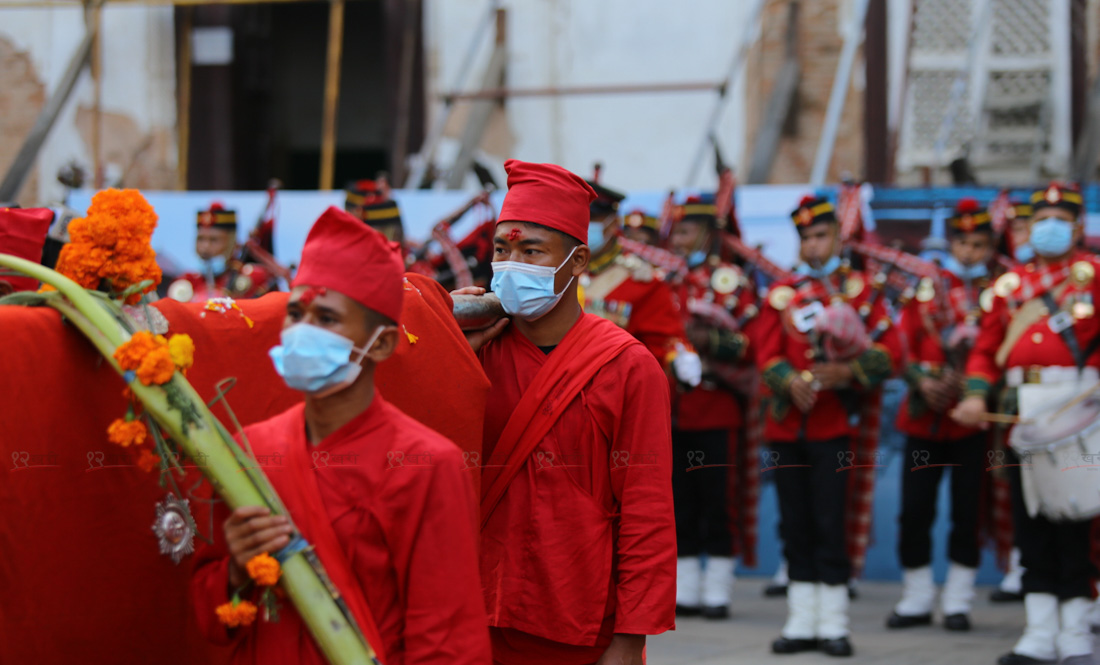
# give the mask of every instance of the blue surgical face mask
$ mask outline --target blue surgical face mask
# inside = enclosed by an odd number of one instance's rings
[[[707,253],[702,250],[695,250],[687,258],[687,263],[690,268],[694,268],[703,264],[707,259]]]
[[[227,264],[226,257],[219,255],[211,258],[202,260],[202,268],[203,274],[207,275],[216,276],[220,275],[226,271]]]
[[[1043,219],[1032,224],[1029,237],[1029,243],[1038,255],[1047,258],[1057,257],[1067,253],[1072,248],[1073,234],[1073,223],[1052,217]]]
[[[1035,255],[1034,248],[1029,244],[1024,244],[1014,249],[1014,257],[1017,262],[1021,264],[1027,263],[1034,259]]]
[[[603,222],[592,221],[589,225],[588,234],[588,240],[587,245],[593,250],[597,250],[603,247],[605,241],[604,234],[604,226]]]
[[[364,347],[355,348],[353,341],[343,336],[316,326],[304,323],[297,323],[283,330],[281,334],[281,344],[272,348],[269,353],[278,374],[283,377],[290,388],[318,397],[327,396],[351,385],[358,377],[362,369],[361,361],[382,332],[383,326],[377,329]],[[358,358],[352,359],[352,353],[358,354]]]
[[[833,255],[820,269],[813,269],[808,262],[802,262],[796,267],[795,272],[800,275],[810,276],[817,279],[821,279],[830,275],[836,271],[841,265],[841,257]]]
[[[976,263],[968,266],[964,265],[953,256],[949,254],[943,261],[943,267],[954,275],[963,280],[969,282],[988,276],[988,268],[985,263]]]
[[[559,292],[555,292],[555,276],[570,260],[576,250],[575,246],[568,256],[557,268],[512,261],[496,261],[492,263],[493,275],[491,282],[491,291],[499,297],[503,308],[507,314],[531,321],[538,319],[554,308],[568,288],[569,283]]]

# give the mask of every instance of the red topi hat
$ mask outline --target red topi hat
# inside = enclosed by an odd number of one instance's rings
[[[590,185],[582,178],[557,165],[532,163],[511,159],[504,164],[508,177],[508,190],[498,217],[498,223],[510,221],[530,222],[560,231],[586,245],[590,218],[589,207],[597,195]]]
[[[8,254],[39,264],[41,260],[46,236],[54,215],[53,211],[47,208],[0,208],[0,253]],[[32,291],[38,288],[38,281],[21,275],[1,274],[4,269],[0,269],[0,280],[10,283],[15,291]]]
[[[300,267],[293,283],[295,287],[305,285],[330,289],[346,295],[368,308],[395,321],[399,320],[402,307],[404,283],[404,268],[400,248],[387,240],[383,235],[348,213],[330,206],[314,223],[305,242]]]

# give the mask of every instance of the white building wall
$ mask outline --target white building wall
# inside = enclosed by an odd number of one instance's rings
[[[107,5],[102,14],[102,67],[103,153],[108,184],[131,168],[129,185],[172,187],[176,162],[176,115],[173,8]],[[46,86],[47,96],[54,91],[84,33],[83,11],[79,8],[45,7],[24,9],[0,9],[0,37],[29,55],[38,78]],[[82,165],[91,180],[93,160],[89,124],[94,100],[93,83],[87,67],[42,148],[35,166],[36,191],[23,190],[19,199],[35,204],[56,201],[63,192],[55,177],[60,167],[73,160]],[[10,145],[21,145],[26,136],[3,136],[3,140]]]
[[[724,76],[753,3],[748,0],[696,0],[679,4],[655,0],[507,0],[501,3],[508,11],[506,85],[516,87],[584,86],[707,81],[718,81]],[[506,158],[554,162],[588,177],[594,162],[603,162],[605,183],[624,189],[650,189],[684,185],[717,93],[715,91],[517,98],[506,101],[506,141],[486,142],[486,150],[498,165]],[[489,0],[426,0],[428,99],[452,87],[476,26],[489,9]],[[744,99],[747,83],[739,77],[716,129],[726,161],[735,164],[744,152]],[[479,85],[492,42],[491,29],[485,36],[465,87],[468,91]],[[696,185],[710,190],[715,186],[710,152]],[[455,139],[461,134],[460,111],[447,134]]]

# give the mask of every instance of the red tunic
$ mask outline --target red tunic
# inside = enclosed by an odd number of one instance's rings
[[[766,401],[771,403],[766,416],[765,436],[769,441],[795,442],[803,428],[803,414],[768,379],[768,372],[781,368],[786,372],[808,370],[816,361],[810,339],[795,328],[792,317],[795,312],[814,301],[828,301],[829,293],[845,293],[845,287],[854,290],[845,298],[857,311],[869,298],[874,291],[859,271],[852,271],[845,283],[836,272],[828,278],[833,286],[828,291],[820,280],[804,278],[783,281],[773,286],[772,295],[780,288],[794,288],[796,295],[787,303],[782,303],[770,294],[768,303],[763,306],[754,336],[757,364],[765,374],[764,393]],[[816,402],[805,420],[804,432],[810,440],[824,440],[857,434],[859,424],[851,424],[849,414],[836,390],[819,391]],[[874,344],[891,366],[880,367],[879,381],[890,372],[901,352],[894,327],[889,326]],[[890,319],[880,298],[866,318],[869,329]],[[859,382],[853,382],[854,389],[859,391]]]
[[[1073,331],[1083,352],[1100,332],[1100,322],[1093,308],[1100,299],[1100,282],[1094,276],[1085,281],[1076,281],[1070,277],[1073,267],[1078,262],[1093,267],[1094,272],[1100,271],[1096,258],[1086,252],[1078,252],[1064,262],[1040,268],[1035,262],[1016,268],[1000,278],[993,288],[996,294],[991,310],[982,317],[979,335],[967,364],[968,383],[980,393],[988,392],[988,387],[1002,377],[1004,370],[1014,367],[1049,366],[1075,367],[1075,360],[1066,342],[1049,327],[1050,313],[1043,313],[1018,336],[1000,363],[997,358],[998,351],[1005,339],[1014,312],[1022,303],[1041,297],[1041,293],[1049,290],[1063,310],[1073,313],[1076,303],[1084,307],[1077,310],[1083,316],[1074,319]],[[1100,368],[1100,352],[1093,352],[1085,365]],[[1009,289],[1004,287],[1018,281],[1019,286]]]
[[[914,398],[915,384],[918,376],[939,375],[948,365],[949,361],[943,338],[943,331],[949,326],[974,325],[979,319],[981,311],[979,302],[982,285],[975,285],[968,289],[962,280],[948,271],[943,271],[940,278],[935,281],[933,296],[924,302],[914,298],[902,309],[898,325],[905,347],[907,374],[910,386],[904,402],[899,409],[896,424],[899,431],[911,436],[940,441],[956,440],[975,434],[978,430],[959,425],[948,415],[954,403],[943,413],[937,413],[927,408],[919,397]],[[963,371],[965,366],[955,366],[956,371]]]
[[[585,311],[603,317],[617,324],[644,344],[663,367],[667,365],[678,344],[688,345],[684,327],[684,321],[669,285],[660,279],[654,268],[638,256],[618,254],[609,263],[605,260],[603,270],[593,273],[585,293]]]
[[[330,520],[381,634],[388,665],[435,663],[472,663],[487,665],[491,662],[484,610],[479,598],[476,545],[476,510],[473,492],[461,451],[448,440],[400,412],[377,393],[368,410],[309,450],[327,514],[315,515],[295,511],[288,451],[291,446],[307,446],[303,405],[297,405],[278,416],[244,429],[258,460],[308,541],[312,520]],[[259,621],[230,635],[216,619],[214,607],[227,601],[228,561],[223,542],[198,550],[190,591],[201,631],[214,643],[234,643],[233,662],[268,665],[327,662],[291,604],[284,600],[278,623]]]
[[[239,272],[226,271],[214,279],[214,290],[210,290],[205,277],[198,273],[187,273],[181,276],[177,281],[185,281],[191,284],[194,293],[189,302],[204,302],[211,298],[223,297],[244,298],[255,298],[263,295],[272,289],[274,281],[273,277],[263,268],[256,264],[243,264]]]
[[[496,662],[508,665],[585,664],[597,662],[615,633],[656,634],[674,628],[676,546],[671,487],[671,437],[667,380],[649,352],[639,344],[633,343],[603,367],[571,402],[512,482],[482,530],[481,572]],[[486,464],[501,463],[492,455],[508,418],[548,357],[513,327],[481,349],[480,360],[492,384],[486,410],[484,450]],[[623,334],[603,323],[607,334]]]
[[[743,423],[743,408],[733,389],[740,389],[747,394],[745,383],[745,365],[751,365],[747,342],[748,337],[744,337],[746,344],[739,352],[740,356],[737,360],[720,360],[714,357],[714,348],[703,354],[704,368],[703,383],[698,387],[675,396],[675,422],[678,429],[686,431],[699,431],[740,428]],[[752,286],[739,268],[726,264],[719,266],[722,270],[734,272],[740,281],[735,291],[727,293],[717,293],[712,284],[715,268],[705,264],[691,271],[678,291],[681,311],[698,325],[728,332],[739,332],[742,320],[747,325],[753,317],[746,316],[746,308],[756,307],[756,298]]]

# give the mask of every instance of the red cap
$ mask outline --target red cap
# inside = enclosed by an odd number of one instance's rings
[[[404,280],[404,267],[399,246],[386,240],[383,235],[348,213],[330,206],[313,225],[306,239],[298,272],[293,283],[295,287],[303,285],[328,288],[344,294],[368,308],[395,321],[399,320],[402,307]]]
[[[53,211],[47,208],[0,208],[0,253],[8,254],[39,264],[41,260],[46,236],[54,215]],[[30,291],[38,288],[38,281],[28,277],[13,275],[0,274],[0,280],[9,282],[16,291]]]
[[[586,244],[590,219],[589,206],[597,196],[594,190],[580,177],[557,165],[532,163],[511,159],[504,164],[508,177],[508,189],[497,222],[517,221],[535,223],[560,231]]]

